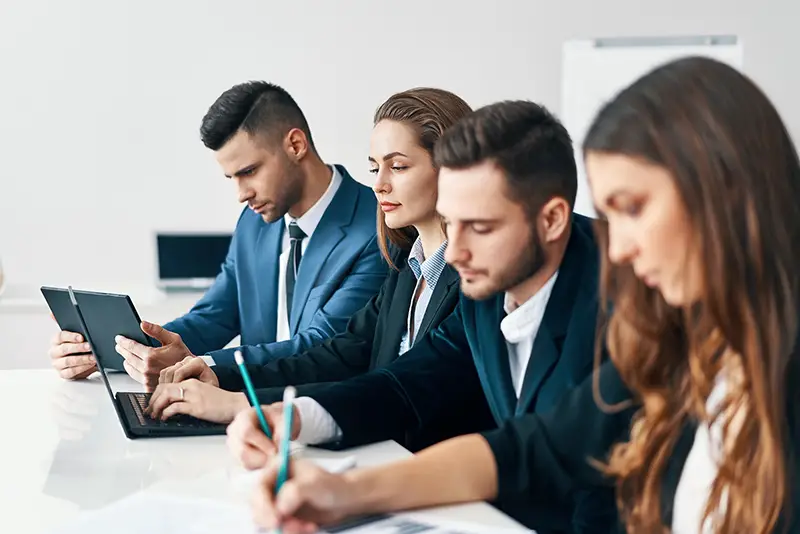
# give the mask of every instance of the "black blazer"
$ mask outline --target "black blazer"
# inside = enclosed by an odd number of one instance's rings
[[[493,451],[498,471],[499,499],[523,495],[531,502],[555,495],[563,499],[578,487],[595,487],[601,484],[612,485],[613,481],[604,476],[586,461],[590,458],[606,460],[614,443],[627,439],[633,414],[641,406],[623,382],[616,368],[610,361],[603,364],[598,372],[601,398],[609,405],[625,401],[632,402],[629,408],[616,412],[604,412],[595,402],[591,377],[568,395],[548,414],[528,414],[505,423],[502,428],[484,434]],[[800,493],[797,488],[800,477],[797,455],[800,450],[800,356],[795,348],[795,357],[786,374],[789,394],[787,401],[787,468],[790,510],[784,510],[781,523],[774,533],[783,532],[786,515],[789,511],[789,533],[800,534]],[[686,421],[666,467],[662,482],[661,502],[662,524],[671,526],[675,494],[689,453],[693,445],[698,425],[696,421]],[[618,531],[625,532],[621,524]]]
[[[599,257],[589,219],[575,214],[570,239],[536,339],[518,400],[512,384],[507,346],[499,325],[504,316],[504,295],[498,295],[483,301],[473,301],[462,296],[455,313],[425,339],[417,342],[413,349],[386,368],[316,391],[311,395],[334,417],[342,431],[342,441],[335,445],[346,447],[393,438],[414,450],[452,436],[496,427],[519,414],[548,412],[568,390],[579,385],[592,370],[597,317],[598,269]],[[550,532],[606,532],[617,523],[612,491],[607,486],[570,493],[560,499],[542,499],[534,506],[507,495],[498,503],[503,510],[542,534]]]
[[[258,395],[260,403],[265,404],[281,401],[285,385],[298,386],[298,395],[309,395],[323,384],[344,380],[390,364],[398,357],[401,341],[406,329],[409,310],[417,279],[407,263],[407,253],[395,257],[395,263],[403,266],[399,271],[392,270],[377,295],[352,317],[347,326],[346,331],[298,355],[278,359],[261,366],[253,365],[247,366]],[[459,297],[457,271],[446,265],[429,300],[416,340],[421,340],[432,329],[437,327],[454,309]],[[239,391],[245,387],[237,367],[218,367],[212,367],[224,389]]]

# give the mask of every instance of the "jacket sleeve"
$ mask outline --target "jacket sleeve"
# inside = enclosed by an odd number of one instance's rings
[[[390,282],[388,278],[378,293],[350,319],[344,332],[300,354],[276,359],[262,365],[246,364],[255,388],[270,388],[321,382],[332,382],[344,380],[367,372],[370,366],[372,349],[374,343],[379,314],[384,301],[384,295]],[[237,367],[217,365],[212,368],[216,374],[222,388],[235,391],[243,390],[244,385]]]
[[[350,318],[377,294],[387,275],[387,266],[380,254],[376,239],[374,236],[361,252],[352,269],[328,301],[316,312],[307,328],[297,332],[292,338],[282,341],[241,347],[248,362],[262,365],[276,359],[294,355],[302,352],[344,331]],[[214,351],[209,353],[217,365],[234,365],[233,354],[237,348],[230,348]]]
[[[633,405],[621,410],[603,410],[595,401],[591,374],[581,385],[565,396],[554,409],[546,414],[530,414],[507,421],[501,428],[483,434],[494,454],[498,476],[498,500],[525,494],[533,500],[569,498],[571,492],[613,483],[590,463],[590,459],[606,460],[613,444],[626,438],[637,406]],[[630,393],[610,360],[599,368],[600,395],[604,403],[613,405],[624,401],[633,402]]]
[[[223,347],[240,333],[241,327],[239,312],[238,289],[236,271],[236,265],[238,230],[245,213],[245,209],[239,219],[225,260],[217,277],[212,285],[188,313],[177,319],[164,325],[165,329],[179,334],[186,345],[193,354],[202,355]]]
[[[342,431],[342,441],[334,445],[338,447],[347,447],[389,439],[407,444],[409,435],[440,425],[447,426],[455,434],[487,427],[490,416],[483,392],[465,336],[459,308],[454,311],[438,328],[416,343],[413,348],[388,366],[338,384],[329,385],[309,395],[322,405],[334,418]]]

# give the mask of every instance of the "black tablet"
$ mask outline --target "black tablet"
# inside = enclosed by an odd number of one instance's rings
[[[105,369],[123,371],[123,358],[115,350],[115,336],[120,335],[148,346],[154,346],[151,338],[142,332],[140,326],[141,321],[129,295],[73,290],[92,338],[96,357],[101,358]],[[42,287],[41,291],[61,330],[66,330],[81,333],[86,340],[88,337],[81,326],[80,321],[70,299],[68,291],[64,288]]]

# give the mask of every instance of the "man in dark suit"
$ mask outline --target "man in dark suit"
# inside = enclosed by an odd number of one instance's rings
[[[248,204],[241,214],[222,271],[204,297],[187,314],[163,327],[145,322],[141,329],[160,343],[159,347],[146,347],[128,339],[118,338],[117,350],[125,359],[125,369],[132,377],[150,387],[157,385],[161,370],[189,356],[200,355],[211,365],[233,365],[233,350],[223,348],[238,335],[247,361],[260,363],[295,354],[344,330],[350,317],[377,293],[388,271],[376,244],[376,200],[370,189],[357,183],[342,166],[325,164],[317,152],[306,119],[295,101],[283,88],[264,82],[247,82],[225,91],[211,107],[202,121],[201,136],[205,145],[214,152],[225,176],[236,183],[239,201]],[[83,378],[95,370],[94,357],[75,355],[86,350],[77,334],[62,331],[51,349],[54,365],[64,378]]]
[[[546,110],[531,102],[504,102],[482,108],[447,131],[435,150],[440,168],[438,210],[446,221],[448,237],[447,261],[460,272],[462,296],[455,313],[406,354],[387,367],[298,397],[294,437],[305,443],[346,447],[392,438],[414,449],[451,435],[495,427],[520,414],[549,411],[566,392],[581,383],[593,368],[597,300],[599,255],[593,237],[591,221],[572,212],[577,188],[577,174],[571,141],[564,127]],[[574,492],[568,499],[521,503],[510,498],[498,503],[508,513],[541,533],[568,532],[610,532],[617,519],[611,489],[599,488]],[[231,439],[257,465],[265,461],[270,449],[260,453],[252,444],[265,442],[251,410],[240,415],[230,428]],[[267,416],[280,429],[280,404],[267,407]]]

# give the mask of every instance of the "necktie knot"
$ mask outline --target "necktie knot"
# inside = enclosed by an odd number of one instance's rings
[[[291,221],[288,226],[289,235],[290,239],[295,240],[301,240],[306,237],[306,235],[301,228],[297,225],[296,221]]]

